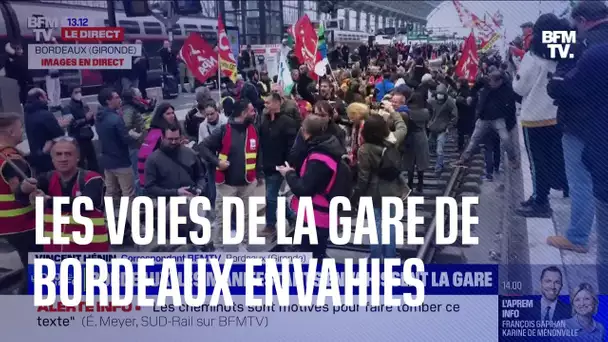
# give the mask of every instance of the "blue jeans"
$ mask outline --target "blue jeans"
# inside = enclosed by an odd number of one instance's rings
[[[265,175],[266,201],[265,213],[266,215],[266,227],[276,227],[277,217],[277,211],[278,195],[283,181],[283,177],[279,173],[275,174]]]
[[[129,152],[131,163],[132,169],[134,173],[134,186],[135,196],[138,196],[142,195],[143,190],[140,185],[139,179],[138,164],[138,149],[130,149]]]
[[[378,258],[382,259],[387,258],[394,258],[397,256],[396,245],[396,227],[393,225],[391,225],[390,234],[390,242],[387,246],[382,244],[382,208],[374,208],[374,212],[379,243],[378,245],[370,244],[370,258]],[[390,206],[390,215],[393,216],[395,215],[395,208],[392,206]]]
[[[562,140],[566,173],[570,190],[571,204],[570,224],[566,233],[566,238],[574,244],[586,246],[588,241],[593,222],[595,209],[591,176],[582,162],[582,153],[584,146],[584,142],[578,137],[568,134],[564,134]]]
[[[608,202],[603,202],[596,198],[596,223],[598,239],[597,273],[600,293],[608,293]]]
[[[491,177],[494,173],[499,171],[500,167],[501,155],[501,146],[500,141],[497,135],[495,135],[492,140],[488,139],[484,148],[484,155],[486,175]]]
[[[445,144],[447,140],[447,133],[445,132],[442,132],[438,133],[433,133],[434,138],[435,142],[434,141],[436,153],[437,158],[436,159],[435,171],[440,171],[443,169],[444,165],[444,150]]]

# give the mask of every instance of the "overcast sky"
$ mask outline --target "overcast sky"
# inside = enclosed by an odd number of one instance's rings
[[[569,5],[569,1],[461,1],[466,8],[473,13],[482,18],[486,10],[491,15],[499,9],[504,18],[503,24],[507,31],[507,38],[512,39],[521,33],[520,25],[528,21],[534,22],[540,13],[547,13],[552,12],[559,16]],[[439,31],[444,31],[449,34],[453,32],[457,32],[459,36],[467,36],[471,29],[463,29],[452,1],[445,1],[429,16],[427,26],[429,29],[438,27],[443,29],[441,30],[434,29],[434,33],[439,33]]]

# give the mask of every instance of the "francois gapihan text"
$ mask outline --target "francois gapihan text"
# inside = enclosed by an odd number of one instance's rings
[[[154,259],[140,259],[135,263],[127,259],[114,259],[109,262],[102,259],[87,259],[84,263],[77,259],[63,259],[58,268],[54,261],[49,259],[34,259],[34,306],[47,306],[55,304],[59,300],[65,307],[78,306],[84,300],[89,307],[94,304],[124,306],[133,304],[143,307],[163,306],[167,304],[197,306],[207,304],[213,306],[234,304],[231,292],[230,274],[233,261],[229,258],[221,265],[218,259],[183,260],[183,279],[195,279],[195,270],[206,270],[209,262],[214,282],[211,295],[207,298],[207,285],[204,279],[180,282],[177,263],[174,259],[164,259],[157,287],[155,275],[148,272],[146,268],[155,266]],[[359,259],[357,265],[352,258],[344,261],[343,283],[334,259],[309,260],[306,271],[301,259],[282,260],[279,265],[275,259],[258,259],[252,258],[245,261],[245,305],[252,306],[290,305],[295,296],[298,305],[324,305],[328,299],[335,305],[374,305],[399,306],[404,304],[413,307],[423,305],[425,293],[425,283],[417,275],[424,272],[424,264],[421,259],[411,258],[404,262],[400,259],[384,259],[382,265],[378,259],[369,260],[369,272],[357,272],[368,269],[368,259]],[[413,287],[413,292],[394,295],[394,289],[403,286]],[[259,271],[255,269],[265,265],[263,276],[259,278]],[[149,294],[150,287],[159,291],[153,295]],[[263,287],[263,294],[255,295]],[[342,296],[340,284],[344,283]],[[201,272],[203,278],[207,273]]]

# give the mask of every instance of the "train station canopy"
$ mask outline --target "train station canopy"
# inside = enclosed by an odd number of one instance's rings
[[[443,2],[441,1],[370,1],[348,0],[341,3],[343,6],[366,13],[367,12],[377,15],[398,17],[408,21],[414,21],[426,24],[427,16]]]

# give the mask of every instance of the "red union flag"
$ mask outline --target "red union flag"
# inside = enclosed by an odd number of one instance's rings
[[[465,78],[469,82],[474,82],[476,78],[478,70],[478,59],[477,50],[474,33],[472,31],[470,35],[466,40],[464,44],[462,55],[459,60],[456,66],[455,72],[458,77]]]
[[[307,65],[309,71],[313,72],[316,63],[318,38],[317,34],[308,16],[306,15],[300,18],[294,27],[295,42],[294,51],[297,58],[303,63]]]
[[[236,60],[232,51],[231,50],[231,45],[224,26],[221,16],[219,16],[218,21],[218,51],[219,55],[220,69],[223,75],[230,78],[234,82],[236,82],[238,73]]]
[[[186,64],[188,68],[201,83],[204,83],[208,78],[217,74],[218,63],[217,58],[217,54],[211,46],[197,33],[190,33],[190,34],[184,43],[180,51],[180,57]]]

